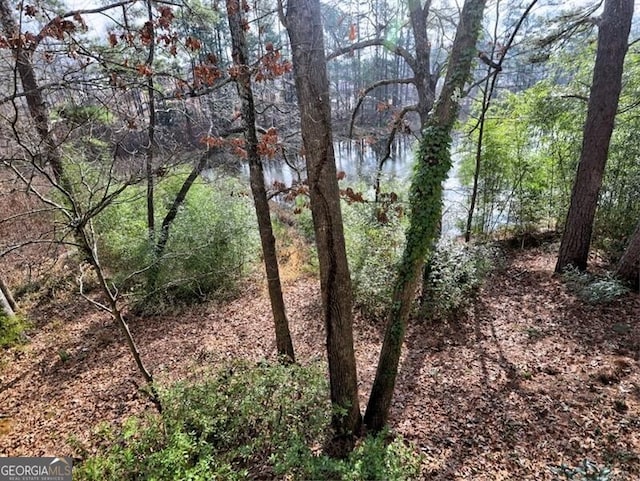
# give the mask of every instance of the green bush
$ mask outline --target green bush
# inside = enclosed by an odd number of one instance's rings
[[[367,316],[376,319],[385,315],[389,305],[393,290],[397,266],[405,243],[405,227],[400,213],[392,208],[385,209],[383,223],[379,219],[377,208],[365,203],[354,203],[350,205],[343,203],[345,239],[353,288],[355,305]]]
[[[353,285],[355,305],[369,317],[380,318],[385,315],[391,302],[398,263],[404,247],[406,227],[401,210],[395,208],[398,204],[386,206],[382,223],[377,208],[365,203],[354,203],[343,207],[346,244]],[[475,292],[497,259],[497,251],[492,247],[476,244],[462,244],[451,241],[442,241],[438,245],[432,257],[428,279],[424,314],[440,319],[448,318],[467,305],[473,298]]]
[[[29,324],[22,316],[18,315],[8,316],[0,311],[0,348],[8,348],[23,343],[26,339],[24,335],[25,330],[29,328]]]
[[[162,416],[126,422],[118,434],[101,425],[99,435],[105,452],[83,462],[74,472],[74,479],[103,481],[118,480],[182,480],[299,479],[340,479],[347,480],[382,479],[411,479],[419,476],[420,458],[400,438],[388,443],[384,437],[366,438],[347,460],[334,460],[317,453],[327,437],[331,413],[326,380],[320,367],[285,366],[262,363],[254,366],[236,361],[199,384],[182,383],[162,391],[164,411]]]
[[[550,468],[551,472],[557,475],[557,479],[580,481],[610,481],[612,478],[612,472],[610,468],[605,466],[601,467],[589,460],[583,460],[578,466],[573,467],[563,464],[556,466]]]
[[[609,303],[621,296],[625,295],[629,292],[629,288],[624,285],[621,281],[608,274],[597,276],[584,272],[572,267],[568,267],[563,273],[563,277],[569,288],[583,300],[592,304],[604,304]]]
[[[437,319],[446,319],[457,313],[472,301],[477,290],[481,285],[484,278],[494,265],[498,255],[494,247],[478,244],[463,244],[451,241],[443,241],[438,244],[430,262],[425,295],[425,313]]]
[[[230,180],[223,184],[212,186],[203,181],[195,182],[171,227],[166,248],[161,257],[154,260],[154,248],[148,237],[146,221],[146,204],[142,187],[132,187],[98,217],[96,225],[104,264],[109,268],[117,283],[122,284],[148,307],[156,304],[160,301],[169,302],[223,298],[232,292],[253,261],[257,259],[258,241],[254,214],[248,197],[242,194],[242,188]],[[156,225],[158,230],[184,179],[184,175],[176,175],[159,184],[156,190]]]
[[[286,454],[278,468],[278,474],[298,480],[330,480],[353,481],[369,480],[392,481],[401,481],[420,478],[422,458],[411,444],[406,443],[402,437],[388,439],[388,433],[384,432],[376,436],[368,436],[357,446],[347,459],[342,460],[330,458],[324,455],[318,456],[308,450],[294,451]]]

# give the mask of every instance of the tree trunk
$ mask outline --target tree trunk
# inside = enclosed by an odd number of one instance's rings
[[[155,53],[155,31],[153,21],[153,9],[152,0],[147,0],[147,8],[148,20],[146,25],[148,25],[150,42],[146,65],[149,71],[147,81],[148,110],[149,112],[148,119],[149,123],[147,131],[148,135],[148,144],[146,148],[145,170],[147,185],[146,193],[147,209],[147,225],[149,238],[151,242],[155,242],[155,215],[154,192],[155,183],[154,174],[154,160],[155,138],[156,115],[155,104],[155,90],[153,73],[153,65]]]
[[[336,437],[332,446],[334,455],[345,455],[353,449],[355,438],[360,429],[361,417],[359,406],[357,378],[352,328],[352,289],[346,253],[332,136],[329,92],[319,0],[288,0],[285,22],[292,47],[295,82],[301,117],[301,128],[304,145],[312,214],[318,252],[323,311],[326,331],[331,397],[334,406],[333,425]]]
[[[18,310],[17,305],[8,287],[0,276],[0,294],[2,294],[8,306],[14,313]]]
[[[429,113],[433,106],[435,98],[435,85],[437,81],[437,75],[432,75],[430,62],[431,52],[431,44],[428,37],[427,24],[427,18],[431,4],[431,0],[427,0],[423,8],[421,0],[408,0],[411,28],[413,33],[415,44],[415,53],[413,69],[416,90],[418,97],[418,113],[420,117],[421,127],[425,127],[429,119]]]
[[[4,292],[1,288],[0,291],[0,316],[6,316],[11,317],[15,315],[15,313],[12,307],[4,293]]]
[[[584,128],[582,150],[565,225],[558,258],[555,270],[561,273],[567,266],[572,265],[582,270],[586,269],[594,219],[605,167],[621,88],[624,59],[628,48],[627,43],[633,14],[634,0],[606,0],[603,13],[599,22],[598,45],[586,121]]]
[[[95,234],[88,235],[87,231],[90,220],[81,214],[73,194],[73,189],[65,175],[59,149],[49,125],[49,112],[38,85],[32,61],[32,51],[24,49],[20,39],[20,33],[6,0],[0,0],[0,21],[3,32],[12,45],[12,50],[16,63],[16,67],[21,80],[30,114],[41,142],[44,146],[45,152],[45,161],[51,164],[54,179],[49,178],[51,185],[66,195],[75,218],[85,220],[74,229],[74,236],[84,254],[95,270],[103,290],[109,301],[108,310],[115,319],[122,330],[137,366],[146,382],[150,384],[151,399],[161,411],[160,401],[154,387],[152,376],[143,363],[132,336],[117,304],[117,293],[114,294],[105,277],[99,262],[95,244],[91,239],[95,239]],[[35,191],[30,182],[23,178],[28,190]],[[37,158],[32,153],[31,162],[35,164]],[[18,136],[18,131],[13,133]]]
[[[515,39],[518,32],[534,6],[538,0],[532,0],[522,14],[511,33],[505,45],[501,47],[497,63],[489,63],[488,65],[482,100],[480,116],[477,126],[479,130],[478,135],[478,140],[476,146],[475,165],[470,203],[465,232],[465,242],[470,242],[474,215],[478,194],[483,145],[483,138],[487,113],[490,106],[497,83],[499,73],[502,71],[502,64]],[[500,23],[500,12],[501,6],[499,1],[495,6],[496,9],[493,36],[494,40],[498,38],[498,30]],[[496,50],[497,43],[494,43],[491,50],[490,60],[493,62],[493,58]],[[481,232],[484,231],[484,222],[481,226]]]
[[[439,232],[442,197],[442,186],[451,166],[450,149],[452,128],[457,116],[458,106],[457,99],[469,75],[486,0],[466,0],[462,11],[455,38],[443,89],[432,117],[424,130],[417,156],[417,165],[410,189],[411,220],[406,237],[406,245],[398,271],[388,323],[372,390],[364,420],[368,428],[375,432],[380,430],[386,425],[396,380],[401,350],[422,267],[429,251]]]
[[[99,281],[100,287],[108,302],[107,306],[91,301],[92,303],[97,305],[108,312],[113,317],[125,338],[126,343],[140,373],[147,384],[149,391],[149,397],[160,413],[162,412],[162,408],[161,401],[154,384],[154,379],[152,373],[147,368],[127,323],[118,304],[118,293],[117,289],[110,287],[99,259],[95,239],[95,233],[89,225],[78,226],[76,237],[82,241],[82,248],[87,253],[88,259]],[[91,300],[82,293],[82,284],[80,288],[82,294],[87,300]]]
[[[636,288],[640,287],[640,221],[637,227],[630,239],[626,249],[623,255],[620,259],[616,268],[615,275],[620,278],[630,282]]]
[[[32,57],[33,52],[23,45],[19,29],[7,0],[0,0],[0,21],[3,32],[10,44],[13,56],[16,62],[16,68],[21,81],[30,116],[34,123],[35,129],[44,148],[43,161],[51,165],[55,180],[64,187],[63,178],[63,169],[62,162],[55,138],[50,128],[48,108],[43,98],[33,66]]]
[[[488,95],[490,78],[488,74],[483,91],[483,97],[479,122],[478,129],[478,139],[476,145],[475,162],[472,189],[464,236],[466,242],[470,242],[473,225],[473,221],[476,205],[478,193],[482,155],[483,140],[486,115],[489,105],[489,100]],[[490,68],[486,69],[489,75]]]
[[[239,96],[242,103],[242,117],[245,123],[245,135],[250,171],[250,182],[257,219],[263,254],[269,294],[275,328],[277,350],[279,355],[291,362],[295,360],[294,351],[287,318],[280,279],[275,239],[273,233],[267,194],[264,179],[263,168],[258,149],[258,139],[256,127],[254,100],[251,84],[251,72],[249,66],[246,39],[243,28],[243,14],[238,0],[227,0],[226,4],[232,44],[232,56],[234,64],[238,67],[238,73],[235,79]]]

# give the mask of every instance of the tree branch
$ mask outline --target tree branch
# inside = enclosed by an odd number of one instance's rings
[[[352,138],[355,119],[360,108],[368,93],[377,88],[382,86],[394,84],[411,84],[415,83],[415,78],[408,78],[406,79],[386,79],[380,80],[371,84],[364,89],[362,91],[359,96],[358,101],[355,107],[352,112],[349,130],[349,137]]]
[[[391,156],[391,146],[394,141],[399,128],[402,124],[402,121],[408,112],[418,111],[418,105],[409,105],[411,106],[406,106],[398,113],[393,125],[392,129],[386,141],[384,154],[379,160],[376,174],[375,187],[375,201],[378,202],[380,195],[380,187],[383,167],[386,162]]]
[[[373,46],[382,46],[390,52],[400,56],[404,59],[411,68],[411,69],[415,71],[416,65],[416,60],[407,49],[397,45],[393,45],[388,41],[382,38],[372,38],[374,39],[363,40],[338,49],[326,56],[327,62],[343,55],[351,53],[355,51]]]

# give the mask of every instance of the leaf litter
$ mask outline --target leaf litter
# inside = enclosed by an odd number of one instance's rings
[[[390,420],[392,430],[408,439],[424,454],[423,478],[433,480],[556,480],[549,467],[563,463],[574,466],[586,459],[612,467],[616,480],[640,480],[640,297],[630,293],[608,304],[592,305],[580,300],[552,270],[556,255],[543,247],[509,253],[505,266],[490,274],[470,308],[454,320],[443,322],[414,319],[407,334]],[[126,418],[154,410],[151,404],[138,388],[142,383],[115,323],[72,293],[56,292],[52,298],[35,304],[27,314],[35,322],[27,344],[0,352],[0,456],[72,456],[80,460],[97,452],[96,428],[103,422],[120,425]],[[255,283],[247,285],[242,297],[225,303],[201,305],[175,315],[128,319],[143,357],[161,383],[192,377],[233,357],[251,360],[274,359],[276,349],[267,291]],[[318,281],[305,276],[287,280],[284,292],[297,359],[303,363],[326,359]],[[354,326],[361,403],[364,407],[375,372],[384,327],[356,315]]]

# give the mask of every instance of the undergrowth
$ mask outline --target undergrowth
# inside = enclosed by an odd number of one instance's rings
[[[263,363],[256,365],[235,361],[197,384],[180,383],[162,390],[161,394],[165,410],[161,416],[129,419],[119,431],[106,425],[100,426],[97,433],[103,447],[101,453],[85,460],[74,472],[74,479],[90,481],[141,480],[216,480],[280,479],[393,480],[413,479],[419,476],[420,458],[411,447],[400,438],[389,440],[388,433],[364,439],[348,458],[340,461],[321,454],[320,448],[327,439],[331,413],[325,376],[319,367],[282,366]]]
[[[440,241],[437,246],[429,264],[423,299],[422,314],[434,319],[444,320],[461,311],[473,301],[476,293],[486,276],[494,266],[499,256],[496,248],[489,245],[477,244],[463,244],[452,241]]]
[[[144,310],[161,310],[172,304],[210,299],[222,299],[233,293],[239,280],[247,273],[257,258],[258,242],[255,218],[248,196],[242,194],[242,187],[230,179],[214,187],[201,180],[195,182],[171,226],[166,248],[158,258],[150,241],[146,221],[146,205],[142,187],[132,186],[99,216],[95,223],[104,264],[108,267],[117,284],[133,296],[138,308]],[[186,175],[181,174],[168,177],[156,187],[156,225],[160,226]]]
[[[25,318],[18,314],[10,316],[0,312],[0,348],[8,348],[25,342],[26,338],[24,334],[26,330],[30,327],[30,325]]]
[[[344,205],[345,236],[353,287],[355,304],[368,318],[379,319],[385,316],[390,305],[399,261],[405,247],[406,219],[400,209],[389,208],[384,210],[384,220],[380,220],[379,212],[368,204]],[[442,240],[437,245],[431,257],[426,280],[422,315],[441,320],[454,316],[469,304],[488,273],[495,265],[499,257],[498,249],[491,245],[479,244],[464,244],[451,240]]]
[[[627,294],[630,290],[622,282],[608,273],[601,275],[595,275],[581,271],[572,267],[568,267],[563,273],[563,278],[570,289],[578,295],[582,300],[592,304],[607,304],[622,296]]]
[[[550,468],[551,472],[557,475],[557,480],[590,481],[611,481],[613,473],[609,467],[605,466],[600,466],[589,460],[583,460],[579,465],[574,467],[563,464],[556,466]]]
[[[405,242],[404,231],[406,226],[398,210],[386,209],[384,221],[380,221],[376,207],[369,204],[357,203],[349,205],[344,203],[343,210],[345,239],[353,289],[354,303],[368,318],[379,319],[385,316],[391,299],[396,270]]]

